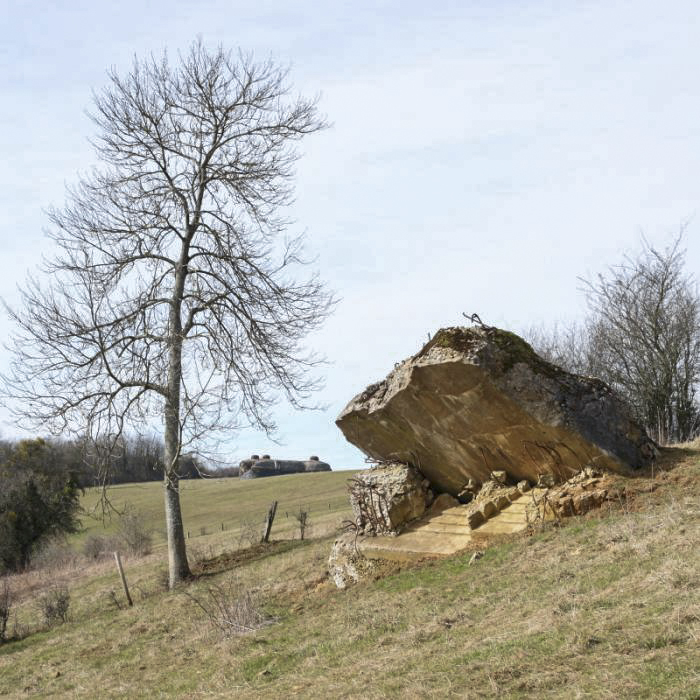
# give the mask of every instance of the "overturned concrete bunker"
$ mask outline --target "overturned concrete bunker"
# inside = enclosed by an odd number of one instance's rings
[[[560,483],[587,466],[622,472],[648,465],[655,455],[655,444],[631,415],[627,407],[607,385],[598,379],[573,375],[539,357],[527,343],[517,335],[491,326],[443,328],[415,355],[398,364],[384,380],[368,387],[348,404],[336,422],[346,438],[373,459],[381,462],[396,461],[416,467],[436,491],[458,496],[469,482],[480,484],[490,479],[493,471],[504,471],[513,482],[525,480],[535,483],[542,474],[549,474]]]
[[[307,460],[280,460],[272,459],[269,455],[265,455],[261,458],[257,455],[252,455],[250,459],[241,461],[239,465],[239,477],[245,479],[250,479],[290,474],[310,472],[331,471],[330,465],[319,460],[318,456],[312,456]]]
[[[606,471],[625,473],[650,463],[658,452],[655,444],[632,417],[627,406],[601,380],[574,375],[542,359],[519,336],[493,327],[443,328],[417,354],[396,365],[386,379],[367,388],[350,402],[336,421],[346,438],[379,464],[350,478],[348,489],[354,517],[349,530],[335,541],[329,560],[329,575],[342,588],[374,574],[378,560],[410,560],[445,556],[481,545],[485,538],[530,530],[546,520],[582,514],[620,496]]]

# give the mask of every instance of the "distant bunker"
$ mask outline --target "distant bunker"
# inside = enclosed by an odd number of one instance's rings
[[[494,471],[504,471],[513,483],[526,479],[534,484],[543,474],[560,483],[587,466],[623,472],[650,464],[657,447],[633,417],[629,408],[605,383],[595,378],[574,375],[542,359],[520,336],[491,326],[442,328],[419,352],[398,364],[383,381],[371,385],[349,402],[336,422],[346,439],[378,462],[400,462],[417,468],[436,490],[458,496],[467,484],[478,485],[488,481]]]
[[[239,476],[243,479],[250,479],[300,473],[331,471],[330,465],[319,460],[318,456],[312,456],[307,460],[281,460],[273,459],[268,455],[252,455],[250,459],[242,460],[239,465]]]

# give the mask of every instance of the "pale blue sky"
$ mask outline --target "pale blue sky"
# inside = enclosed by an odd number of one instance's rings
[[[336,467],[362,465],[362,455],[346,443],[333,421],[348,400],[418,347],[436,328],[460,323],[462,311],[479,313],[486,322],[513,329],[580,317],[585,307],[576,277],[593,274],[638,247],[641,231],[654,243],[664,244],[684,220],[692,219],[686,234],[689,271],[700,273],[700,179],[700,4],[693,2],[346,2],[81,2],[58,0],[53,3],[0,1],[1,113],[0,230],[3,260],[0,296],[13,303],[16,287],[44,250],[42,207],[63,202],[64,185],[95,161],[87,140],[93,128],[84,115],[93,89],[104,85],[107,67],[127,68],[134,54],[183,49],[199,34],[206,43],[247,50],[291,64],[294,84],[305,95],[321,94],[321,107],[335,127],[305,142],[294,212],[327,279],[342,299],[335,315],[312,342],[331,359],[321,400],[330,406],[325,413],[297,414],[280,405],[278,416],[284,448],[271,445],[254,432],[241,432],[229,441],[232,462],[255,451],[298,459],[316,453]],[[1,351],[0,368],[7,367],[8,355]],[[17,431],[2,423],[4,436]]]

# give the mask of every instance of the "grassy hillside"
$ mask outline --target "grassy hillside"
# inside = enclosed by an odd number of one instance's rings
[[[355,471],[336,471],[292,475],[250,480],[241,480],[236,478],[187,480],[181,482],[181,500],[184,526],[194,542],[210,545],[214,541],[223,543],[235,541],[242,527],[261,527],[271,501],[277,500],[279,505],[272,533],[272,538],[291,538],[296,525],[293,516],[301,507],[309,511],[312,530],[318,534],[336,526],[341,519],[349,517],[350,511],[344,485]],[[127,504],[145,515],[147,525],[153,530],[156,545],[164,543],[163,487],[159,482],[119,485],[109,489],[108,496],[115,509],[123,509]],[[88,489],[83,499],[84,510],[94,515],[83,518],[84,530],[73,540],[77,545],[89,535],[112,533],[116,527],[116,518],[102,520],[100,504],[100,489]]]
[[[118,610],[108,602],[108,591],[119,587],[109,562],[53,574],[69,581],[72,591],[72,619],[66,624],[0,647],[0,694],[4,697],[229,697],[382,698],[386,697],[601,698],[700,698],[700,450],[692,447],[670,452],[662,469],[628,483],[629,496],[615,506],[537,533],[494,542],[481,559],[469,566],[470,553],[390,571],[382,578],[339,592],[326,580],[325,567],[332,536],[304,542],[281,541],[273,545],[200,561],[201,578],[173,594],[160,588],[161,553],[126,563],[136,600],[135,608]],[[271,622],[253,633],[224,639],[191,597],[208,605],[212,585],[237,595],[246,590]],[[325,488],[326,499],[341,501],[344,475],[290,476],[290,496],[302,487],[306,499]],[[229,485],[239,502],[264,506],[274,485],[273,480]],[[23,605],[23,620],[31,621],[35,604],[28,596]],[[186,519],[209,511],[214,491]],[[223,513],[229,502],[223,497],[213,512]],[[29,578],[12,582],[31,590]],[[199,484],[192,484],[193,503]]]

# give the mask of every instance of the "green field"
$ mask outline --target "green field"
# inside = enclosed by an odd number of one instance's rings
[[[347,481],[356,471],[335,471],[280,476],[249,480],[242,480],[235,478],[184,480],[180,483],[183,521],[190,540],[200,543],[235,541],[242,528],[261,527],[271,501],[278,500],[277,516],[271,533],[272,539],[288,539],[294,536],[296,525],[293,515],[301,508],[309,512],[311,535],[325,533],[335,528],[341,520],[351,516],[345,486]],[[164,543],[163,487],[160,482],[113,486],[109,489],[108,496],[115,509],[120,510],[127,505],[143,514],[153,532],[155,545]],[[117,517],[103,519],[99,505],[101,490],[87,489],[82,504],[89,515],[82,518],[84,530],[73,539],[77,547],[88,535],[115,532]]]
[[[190,538],[189,551],[199,578],[172,593],[163,590],[164,547],[144,558],[124,559],[135,602],[134,608],[116,607],[110,591],[123,601],[112,561],[72,563],[11,578],[19,598],[20,638],[0,647],[0,697],[93,698],[513,698],[699,699],[700,695],[700,449],[696,446],[670,452],[666,463],[628,483],[629,496],[603,510],[549,525],[537,533],[495,540],[476,563],[470,564],[470,552],[438,561],[388,568],[383,575],[340,592],[328,581],[326,565],[336,524],[349,514],[344,492],[347,473],[299,475],[247,482],[234,480],[187,483],[182,493],[186,525],[189,529],[230,522],[230,529]],[[224,637],[193,599],[210,605],[210,588],[227,591],[231,601],[247,596],[270,623],[242,636]],[[278,498],[282,516],[273,535],[277,543],[237,551],[236,531],[248,517],[258,521],[272,498]],[[41,624],[36,603],[44,591],[59,582],[72,591],[69,622],[51,629]],[[153,527],[160,528],[160,491],[156,485],[118,487],[113,496],[152,514]],[[310,504],[316,536],[306,542],[290,539],[295,533],[283,512]]]

